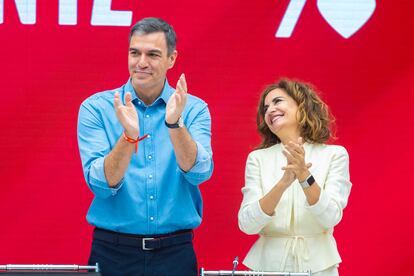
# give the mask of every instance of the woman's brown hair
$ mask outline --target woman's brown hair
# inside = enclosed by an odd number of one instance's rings
[[[281,142],[279,138],[269,129],[264,119],[265,113],[264,104],[266,96],[272,91],[276,89],[281,89],[287,93],[298,105],[297,119],[300,127],[300,134],[306,142],[313,143],[323,143],[330,139],[334,138],[331,128],[333,125],[335,120],[330,112],[328,107],[320,98],[312,86],[308,84],[288,79],[282,79],[277,83],[268,85],[261,93],[256,120],[258,132],[262,137],[262,142],[257,148],[259,149],[266,148]]]

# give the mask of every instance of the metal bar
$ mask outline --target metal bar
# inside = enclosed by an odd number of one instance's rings
[[[235,270],[234,275],[231,270],[215,270],[217,271],[211,270],[204,270],[202,267],[200,270],[200,276],[215,276],[220,275],[218,276],[231,275],[252,276],[312,276],[312,272],[311,271],[303,272],[271,272],[249,271],[236,271]]]
[[[51,270],[68,271],[89,270],[94,270],[95,272],[99,272],[99,268],[97,263],[95,266],[85,265],[87,266],[75,265],[61,265],[39,264],[8,264],[6,265],[0,265],[0,270]]]

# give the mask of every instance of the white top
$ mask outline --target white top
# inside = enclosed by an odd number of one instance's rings
[[[286,165],[286,157],[282,154],[283,144],[277,144],[271,147],[254,151],[249,154],[246,164],[245,179],[245,185],[242,189],[243,199],[238,216],[239,226],[241,230],[247,234],[260,234],[259,238],[250,250],[243,262],[250,269],[261,271],[284,271],[287,262],[293,260],[298,271],[307,271],[318,272],[337,264],[341,262],[333,235],[333,229],[340,221],[350,193],[351,185],[349,178],[349,159],[346,149],[341,146],[304,143],[306,163],[312,162],[312,166],[309,170],[321,188],[320,198],[316,204],[309,206],[302,188],[297,180],[284,192],[273,216],[269,216],[263,212],[259,204],[259,200],[272,189],[281,178],[284,172],[281,168]]]

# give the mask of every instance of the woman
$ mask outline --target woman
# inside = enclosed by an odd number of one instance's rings
[[[341,261],[333,234],[333,228],[341,221],[343,210],[347,203],[351,187],[349,179],[349,159],[345,147],[324,144],[332,137],[330,126],[333,121],[326,105],[309,85],[299,82],[283,79],[276,84],[269,85],[262,93],[257,114],[257,128],[262,137],[262,142],[257,149],[249,154],[246,165],[245,185],[242,190],[243,199],[238,216],[240,229],[247,234],[260,234],[259,238],[250,250],[243,263],[252,270],[300,272],[311,270],[314,276],[338,275],[337,267]]]

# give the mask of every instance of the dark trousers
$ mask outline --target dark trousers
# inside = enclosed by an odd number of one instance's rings
[[[192,232],[178,233],[174,233],[167,236],[151,236],[155,239],[146,243],[143,249],[142,242],[142,236],[121,234],[101,229],[95,229],[89,261],[90,266],[98,263],[102,276],[110,276],[114,275],[119,276],[135,275],[156,276],[168,275],[175,276],[194,276],[198,275],[197,262],[192,241]],[[144,250],[149,247],[151,250]]]

